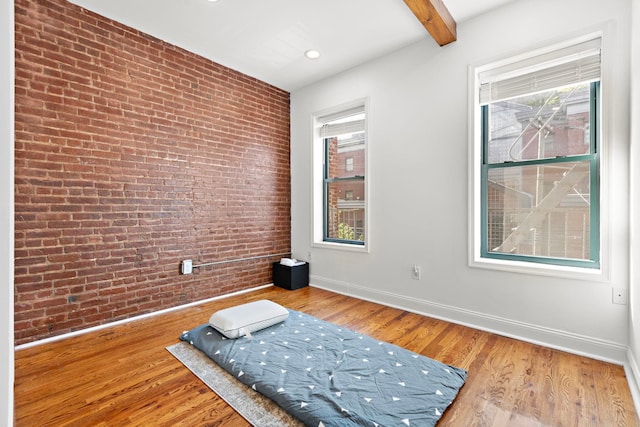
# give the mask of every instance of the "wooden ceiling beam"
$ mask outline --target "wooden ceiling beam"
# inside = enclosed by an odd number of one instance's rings
[[[457,24],[442,1],[443,0],[404,0],[405,4],[407,5],[429,33],[440,46],[444,46],[457,40]]]

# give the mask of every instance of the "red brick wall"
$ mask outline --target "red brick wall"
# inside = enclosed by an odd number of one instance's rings
[[[16,41],[15,256],[15,343],[19,344],[119,320],[271,282],[271,263],[279,257],[232,263],[194,270],[194,275],[179,275],[180,260],[192,258],[195,264],[290,252],[289,94],[281,90],[61,0],[15,0]]]

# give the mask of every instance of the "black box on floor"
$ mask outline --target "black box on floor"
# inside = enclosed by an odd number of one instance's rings
[[[309,282],[309,263],[306,262],[300,265],[290,266],[283,265],[279,262],[273,262],[273,284],[285,289],[293,290],[308,286]]]

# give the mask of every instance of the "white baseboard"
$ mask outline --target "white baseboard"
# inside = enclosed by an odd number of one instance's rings
[[[624,365],[625,369],[625,373],[636,409],[636,412],[640,413],[640,367],[635,356],[629,347],[627,358],[627,363]]]
[[[64,334],[16,346],[15,351],[57,341],[76,336],[112,327],[118,325],[133,322],[142,319],[152,317],[174,311],[201,304],[217,300],[228,298],[232,296],[246,293],[273,286],[273,284],[269,284],[239,291],[210,298],[154,312],[117,321]]]
[[[624,366],[626,365],[628,347],[617,343],[531,324],[526,323],[478,312],[397,294],[315,276],[310,276],[311,285],[323,289],[415,313],[516,339],[571,353]]]

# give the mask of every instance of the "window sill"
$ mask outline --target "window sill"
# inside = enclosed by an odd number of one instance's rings
[[[468,262],[470,267],[524,274],[546,276],[568,279],[579,280],[583,280],[607,283],[609,280],[602,268],[594,268],[574,267],[532,263],[520,261],[509,261],[505,260],[475,257]]]
[[[363,245],[358,245],[346,243],[328,242],[323,241],[321,242],[314,242],[311,247],[318,248],[337,250],[353,252],[368,253],[369,251],[368,246],[366,243]]]

